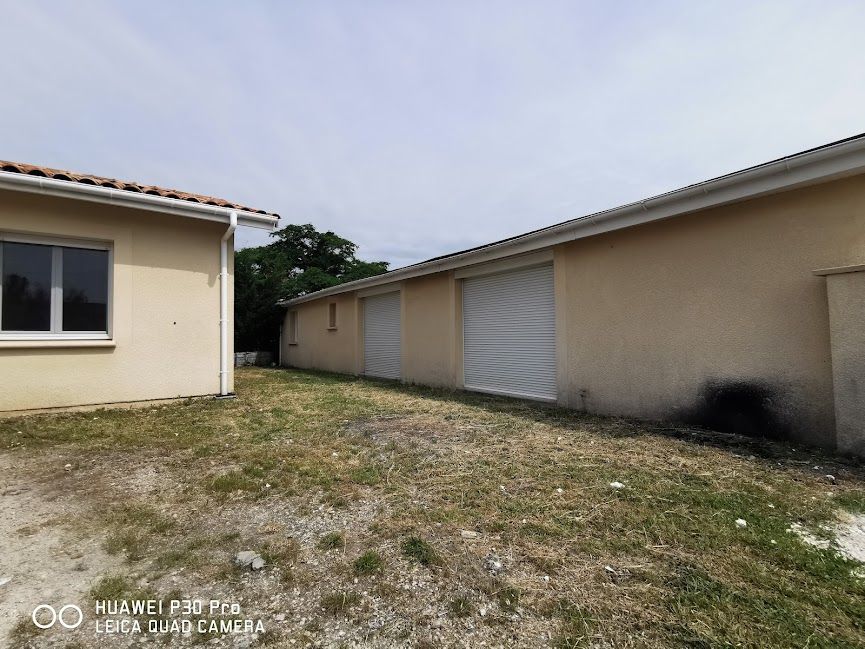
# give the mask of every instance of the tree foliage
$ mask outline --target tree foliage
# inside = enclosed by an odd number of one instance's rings
[[[238,351],[263,350],[277,352],[279,329],[284,309],[275,305],[280,300],[293,298],[342,283],[380,274],[387,270],[388,262],[365,262],[356,257],[357,245],[331,232],[318,232],[312,224],[290,225],[273,233],[275,241],[265,246],[240,250],[235,254],[235,347]]]

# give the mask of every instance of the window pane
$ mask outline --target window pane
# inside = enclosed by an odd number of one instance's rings
[[[2,317],[0,328],[5,331],[50,331],[51,275],[52,249],[48,246],[7,242],[0,244],[3,248],[2,253]]]
[[[63,331],[107,331],[108,261],[108,252],[103,250],[92,250],[72,248],[62,248],[62,258],[63,277],[62,281],[63,293]]]

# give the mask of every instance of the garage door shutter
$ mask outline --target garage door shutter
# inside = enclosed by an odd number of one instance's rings
[[[492,275],[465,279],[463,286],[464,378],[465,389],[537,399],[556,399],[555,316],[553,271],[552,266],[543,266]]]
[[[401,332],[400,311],[400,292],[393,292],[364,299],[364,373],[369,376],[394,379],[400,379]]]

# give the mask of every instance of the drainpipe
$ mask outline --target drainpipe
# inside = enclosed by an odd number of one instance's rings
[[[279,330],[278,356],[278,366],[282,368],[282,355],[283,333],[283,325],[284,324],[280,323]]]
[[[229,243],[237,227],[237,215],[236,211],[231,211],[229,225],[221,240],[220,253],[220,367],[219,375],[220,381],[220,397],[226,397],[230,395],[228,388],[229,365],[228,350],[229,346],[228,335],[229,331],[228,326],[229,321],[228,306],[229,301],[228,290],[229,281],[228,270],[228,249]]]

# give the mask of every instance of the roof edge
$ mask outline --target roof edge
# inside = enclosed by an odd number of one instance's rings
[[[275,229],[279,217],[228,207],[211,205],[150,194],[130,192],[130,191],[5,171],[0,171],[0,189],[53,196],[160,212],[191,218],[222,222],[228,222],[231,213],[236,212],[238,219],[238,225],[270,230]]]
[[[812,271],[813,275],[818,276],[827,276],[839,274],[846,274],[858,272],[865,272],[865,263],[845,266],[820,269]]]
[[[826,145],[614,208],[590,214],[558,224],[479,247],[392,270],[383,274],[342,284],[292,299],[278,302],[279,306],[291,306],[323,297],[508,257],[591,236],[807,186],[865,173],[865,133]]]

